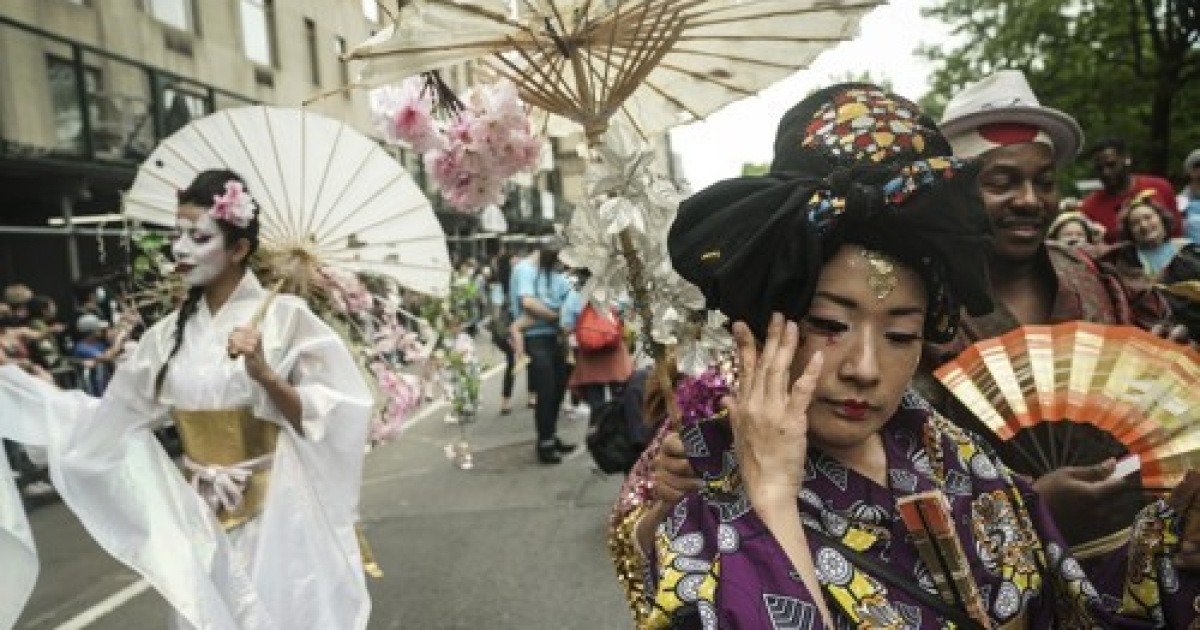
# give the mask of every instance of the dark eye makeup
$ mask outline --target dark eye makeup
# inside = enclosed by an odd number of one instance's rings
[[[850,330],[849,325],[839,321],[811,315],[807,315],[804,319],[806,324],[818,334],[832,336],[844,333]],[[884,333],[885,338],[894,343],[902,345],[921,342],[924,337],[919,333],[913,333],[892,331]]]
[[[849,330],[849,326],[841,322],[811,315],[805,315],[805,322],[810,326],[815,329],[817,333],[830,335],[843,333]]]
[[[912,333],[890,332],[885,334],[886,338],[893,343],[904,345],[921,342],[924,337],[920,334]]]

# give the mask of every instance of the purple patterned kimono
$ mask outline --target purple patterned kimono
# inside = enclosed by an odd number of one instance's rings
[[[814,449],[810,453],[799,503],[808,538],[817,574],[838,628],[941,629],[956,627],[917,597],[850,561],[848,549],[870,556],[936,597],[934,578],[920,557],[898,514],[896,497],[924,491],[940,491],[946,498],[987,614],[995,628],[1178,628],[1199,627],[1200,581],[1176,571],[1167,559],[1178,543],[1179,518],[1162,500],[1141,512],[1125,549],[1111,556],[1113,583],[1100,590],[1124,597],[1102,597],[1070,555],[1045,506],[1022,479],[1014,478],[979,441],[934,413],[922,399],[911,392],[881,433],[888,460],[888,487],[883,487]],[[782,549],[753,510],[739,484],[729,425],[715,404],[726,388],[710,375],[708,403],[688,405],[714,412],[685,415],[682,436],[693,464],[707,488],[684,498],[657,531],[655,553],[647,561],[641,628],[820,629],[819,610]],[[827,539],[840,540],[841,550]]]

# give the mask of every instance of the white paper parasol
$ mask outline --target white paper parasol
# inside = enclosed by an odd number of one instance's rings
[[[124,202],[124,214],[130,218],[160,225],[174,225],[178,191],[185,189],[201,170],[228,168],[245,177],[247,189],[260,205],[262,250],[277,255],[297,255],[331,268],[389,276],[408,289],[439,297],[448,295],[451,270],[445,236],[430,203],[408,173],[379,144],[345,124],[322,115],[297,109],[256,106],[223,110],[193,122],[163,141],[142,165]]]
[[[581,125],[590,136],[599,136],[614,116],[647,137],[684,122],[705,117],[729,103],[750,96],[810,64],[820,52],[855,35],[860,18],[883,0],[514,0],[415,0],[404,3],[395,23],[353,49],[348,57],[367,61],[361,79],[369,86],[476,59],[518,85],[523,100],[551,114],[546,130],[553,135],[575,132]]]

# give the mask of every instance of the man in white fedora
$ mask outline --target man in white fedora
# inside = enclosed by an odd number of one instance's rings
[[[1065,166],[1077,157],[1084,140],[1084,134],[1074,118],[1058,110],[1041,106],[1022,72],[1014,70],[1001,70],[962,90],[946,106],[940,128],[949,140],[956,155],[966,157],[977,157],[999,147],[1031,143],[1044,146],[1050,150],[1056,166]]]
[[[993,226],[994,246],[989,271],[996,310],[984,317],[963,316],[957,340],[926,350],[931,369],[952,358],[973,342],[998,337],[1024,325],[1048,325],[1080,320],[1106,324],[1133,324],[1148,328],[1162,322],[1168,313],[1165,302],[1150,286],[1126,287],[1115,273],[1081,253],[1045,239],[1060,206],[1056,183],[1057,169],[1076,158],[1084,141],[1082,130],[1070,115],[1041,105],[1021,72],[1006,70],[992,75],[966,88],[948,103],[940,126],[958,157],[981,159],[980,191]],[[1066,467],[1044,475],[1009,444],[992,439],[1005,462],[1016,471],[1038,478],[1035,486],[1046,499],[1078,558],[1102,558],[1127,539],[1127,531],[1143,501],[1139,492],[1128,489],[1123,479],[1112,479],[1111,442],[1080,430],[1074,438],[1078,452],[1090,466]],[[991,434],[966,409],[956,405],[932,377],[922,378],[923,389],[957,422],[987,436]]]

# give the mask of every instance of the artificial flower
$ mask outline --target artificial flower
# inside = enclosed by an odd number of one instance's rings
[[[720,364],[723,357],[727,356],[733,347],[733,339],[727,327],[728,319],[718,311],[708,311],[703,319],[686,323],[677,348],[677,366],[682,373],[697,375]]]
[[[728,380],[716,369],[709,369],[698,375],[684,377],[677,386],[675,393],[682,425],[692,424],[713,418],[724,412],[720,401],[731,393]]]
[[[424,89],[423,78],[407,79],[400,87],[378,90],[373,96],[372,107],[376,122],[388,140],[409,142],[423,157],[426,167],[449,205],[463,212],[477,212],[490,205],[500,205],[505,201],[504,182],[517,173],[535,168],[541,156],[542,140],[532,133],[525,106],[520,100],[515,86],[506,81],[472,87],[463,100],[464,108],[454,112],[448,124],[441,129],[432,118],[433,101]]]
[[[345,314],[356,315],[369,311],[374,306],[374,298],[361,281],[354,273],[331,267],[325,267],[319,270],[318,281],[325,290],[335,311]]]
[[[242,228],[247,227],[254,218],[255,202],[247,192],[241,182],[231,180],[226,182],[224,195],[215,196],[213,205],[210,210],[210,215],[215,219],[222,220]]]
[[[421,389],[416,378],[410,375],[397,373],[383,361],[376,361],[370,365],[383,399],[383,406],[372,421],[370,440],[376,444],[392,440],[400,434],[408,417],[421,403]]]
[[[417,152],[422,154],[441,148],[444,142],[432,114],[434,102],[426,87],[424,80],[419,77],[413,77],[403,82],[399,87],[387,86],[373,91],[371,95],[371,107],[375,124],[385,138],[390,142],[406,142]]]

